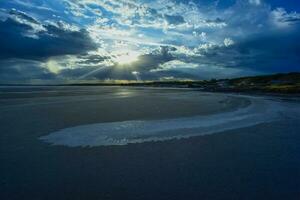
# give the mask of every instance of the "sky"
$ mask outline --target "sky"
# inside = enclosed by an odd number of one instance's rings
[[[68,81],[103,80],[107,81],[116,80],[191,80],[219,78],[228,78],[254,75],[300,71],[300,1],[295,0],[144,0],[0,0],[0,83],[10,83],[27,82],[25,83]]]

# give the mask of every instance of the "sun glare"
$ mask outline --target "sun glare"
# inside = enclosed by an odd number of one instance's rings
[[[126,51],[128,52],[123,52],[117,53],[119,54],[115,57],[114,61],[119,64],[122,65],[124,65],[132,63],[138,60],[138,58],[140,54],[138,52],[130,51]]]

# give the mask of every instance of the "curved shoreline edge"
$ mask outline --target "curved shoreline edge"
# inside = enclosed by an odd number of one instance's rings
[[[172,119],[157,120],[129,121],[102,123],[91,124],[72,127],[60,130],[41,137],[39,139],[47,143],[54,145],[61,145],[71,147],[93,147],[100,146],[123,145],[134,143],[140,143],[154,141],[161,141],[173,139],[178,139],[217,133],[225,131],[257,125],[283,119],[292,112],[297,112],[290,104],[271,100],[261,97],[256,97],[241,95],[226,95],[229,97],[234,98],[238,97],[248,99],[251,103],[250,105],[231,111],[204,116],[183,117]]]

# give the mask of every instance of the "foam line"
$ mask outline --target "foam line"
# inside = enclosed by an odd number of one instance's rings
[[[64,145],[72,147],[83,147],[87,146],[92,147],[96,146],[125,145],[131,143],[139,143],[149,141],[159,141],[177,138],[185,138],[193,136],[209,134],[250,126],[282,119],[284,115],[283,114],[287,112],[288,107],[284,106],[282,102],[276,102],[259,98],[247,97],[251,100],[251,104],[247,107],[234,111],[211,115],[205,116],[198,116],[172,119],[162,120],[136,121],[129,121],[92,124],[66,128],[42,137],[40,139],[48,143],[55,145]]]

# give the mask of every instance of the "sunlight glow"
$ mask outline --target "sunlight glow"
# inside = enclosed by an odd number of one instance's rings
[[[136,61],[138,61],[138,57],[141,55],[137,52],[133,51],[127,51],[123,52],[121,51],[115,56],[114,60],[115,62],[121,65],[124,65],[132,63]]]
[[[59,62],[58,64],[55,60],[51,60],[50,58],[50,60],[46,62],[43,66],[51,72],[55,74],[58,74],[60,71],[60,67]]]

